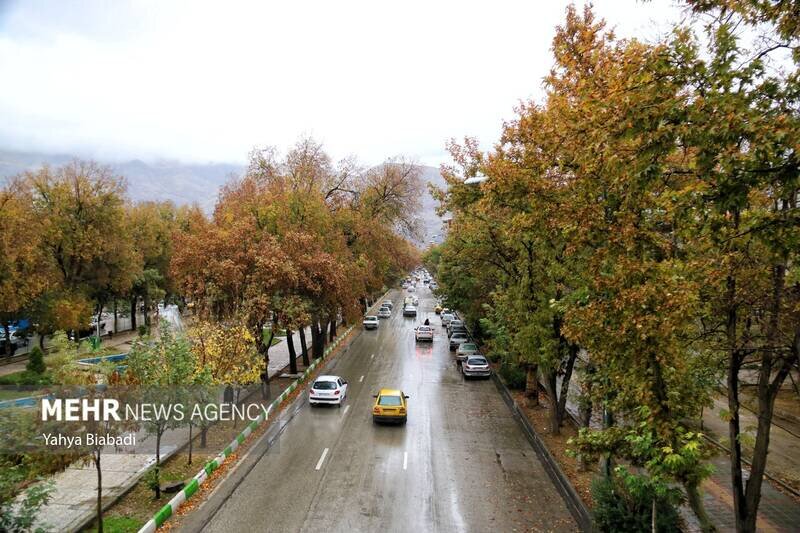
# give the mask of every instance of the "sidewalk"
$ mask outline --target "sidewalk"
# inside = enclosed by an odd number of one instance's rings
[[[711,460],[716,471],[703,484],[704,493],[703,497],[707,512],[719,531],[734,531],[733,492],[730,471],[730,463],[727,453],[721,452]],[[796,531],[800,520],[800,503],[793,497],[777,489],[769,479],[764,479],[757,526],[759,531]],[[773,424],[770,434],[770,441],[767,465],[767,472],[786,480],[800,480],[800,439],[785,429]],[[718,394],[714,399],[714,408],[704,411],[703,422],[704,432],[722,445],[728,447],[728,424],[720,415],[721,410],[727,410],[727,398]],[[757,427],[757,416],[746,408],[740,408],[741,427],[747,429]],[[749,475],[749,471],[745,469],[745,480]]]
[[[96,512],[97,474],[93,464],[83,465],[76,463],[51,478],[54,482],[55,488],[50,502],[42,507],[37,517],[37,525],[49,524],[52,530],[72,532],[77,531],[93,518]],[[128,453],[123,452],[103,454],[101,462],[103,482],[103,502],[114,501],[134,485],[155,461],[154,453]],[[188,427],[166,432],[162,438],[161,453],[163,462],[188,442]],[[280,343],[270,347],[268,373],[271,378],[288,365],[289,360],[287,343],[283,338]],[[155,437],[149,437],[141,430],[137,435],[137,443],[145,442],[150,446],[154,446]],[[134,334],[127,340],[120,333],[119,344],[112,344],[122,348],[137,336]],[[299,333],[294,333],[294,339],[299,359]],[[271,395],[277,394],[282,391],[269,390]],[[115,334],[114,341],[119,339]]]
[[[774,419],[770,437],[767,472],[796,487],[800,485],[800,425],[791,421]],[[715,470],[712,475],[703,485],[706,510],[719,531],[734,531],[733,493],[728,454],[721,449],[719,454],[711,460]],[[800,523],[800,503],[793,497],[783,492],[771,480],[764,478],[758,525],[759,531],[797,531]],[[713,409],[705,409],[703,415],[703,432],[724,446],[728,447],[728,424],[720,415],[720,411],[727,410],[727,398],[722,395],[716,395]],[[580,372],[576,369],[570,383],[567,405],[567,409],[574,417],[578,416],[577,399],[580,393]],[[743,406],[740,410],[741,426],[744,430],[757,427],[757,415]],[[595,410],[592,421],[592,427],[602,427],[599,413]],[[683,514],[689,523],[696,521],[692,513],[687,507]],[[689,531],[699,531],[695,524],[689,524]],[[750,472],[745,470],[745,479]],[[559,377],[558,388],[561,381]]]

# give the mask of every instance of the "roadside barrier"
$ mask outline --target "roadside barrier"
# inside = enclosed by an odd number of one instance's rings
[[[311,374],[354,328],[356,325],[351,325],[328,345],[322,357],[317,359],[306,369],[301,377],[296,380],[277,397],[259,417],[251,422],[216,458],[208,462],[201,471],[197,473],[185,487],[179,492],[165,505],[140,529],[138,533],[153,533],[170,518],[184,502],[196,494],[204,481],[244,442],[247,437],[269,418],[270,414],[282,404]]]

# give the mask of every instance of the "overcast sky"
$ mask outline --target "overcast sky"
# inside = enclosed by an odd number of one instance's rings
[[[0,0],[0,148],[70,153],[103,159],[168,158],[189,162],[243,162],[252,146],[275,145],[283,150],[303,135],[314,135],[336,159],[353,153],[366,163],[376,163],[391,155],[404,154],[435,166],[447,159],[443,145],[450,137],[477,136],[485,148],[496,140],[503,120],[513,117],[513,108],[520,100],[542,97],[541,82],[552,64],[551,43],[555,26],[563,22],[567,2],[526,0],[377,2],[323,1],[221,2]],[[623,36],[655,37],[682,14],[673,1],[595,0],[595,11]]]

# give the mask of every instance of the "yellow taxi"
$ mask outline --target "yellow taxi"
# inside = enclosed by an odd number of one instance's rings
[[[380,390],[377,395],[373,395],[375,402],[372,410],[373,422],[392,422],[405,423],[407,419],[407,404],[406,400],[410,397],[399,390],[385,388]]]
[[[441,305],[439,304],[437,304],[434,309],[435,313],[440,315],[443,309]]]

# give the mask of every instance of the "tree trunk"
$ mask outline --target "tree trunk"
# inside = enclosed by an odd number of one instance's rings
[[[297,365],[297,358],[294,346],[293,338],[293,334],[291,329],[287,327],[286,330],[286,338],[287,346],[289,354],[289,358],[290,374],[297,374],[298,370]]]
[[[192,437],[193,435],[193,429],[194,425],[190,421],[189,426],[189,436],[188,447],[189,445],[188,454],[188,460],[187,464],[190,465],[192,464],[193,441]]]
[[[685,483],[684,487],[687,493],[687,500],[691,509],[692,509],[700,523],[701,530],[705,533],[709,533],[715,531],[715,528],[704,508],[703,499],[698,486],[696,483]]]
[[[118,329],[118,315],[117,300],[118,299],[114,298],[113,307],[113,333],[116,333]]]
[[[207,433],[208,427],[207,425],[203,425],[201,429],[200,448],[204,450],[207,446]]]
[[[569,386],[573,371],[575,362],[579,353],[579,349],[577,345],[570,343],[567,348],[568,350],[568,358],[564,374],[562,378],[560,396],[556,405],[559,424],[559,427],[566,415],[566,403],[568,396]]]
[[[318,317],[315,317],[312,321],[311,327],[312,335],[312,351],[314,359],[320,359],[324,354],[324,340],[325,336],[320,327]]]
[[[151,301],[149,292],[146,288],[143,295],[144,311],[144,322],[149,334],[151,326],[151,320],[150,313]]]
[[[160,445],[162,434],[162,430],[157,430],[156,435],[156,462],[155,467],[156,469],[155,486],[156,499],[160,499],[161,495],[160,480]]]
[[[5,337],[5,355],[10,358],[13,354],[15,350],[12,349],[12,344],[10,330],[10,326],[8,321],[3,321],[3,324],[2,324]]]
[[[299,335],[303,365],[307,368],[310,366],[309,356],[306,342],[305,331],[305,325],[299,329]]]
[[[98,533],[102,533],[103,531],[102,495],[102,481],[101,458],[101,454],[100,450],[94,451],[94,459],[97,475],[97,492],[96,509],[98,529],[97,528]]]
[[[551,430],[551,434],[556,435],[560,435],[560,428],[561,422],[558,411],[558,401],[556,383],[556,372],[549,368],[545,373],[545,385],[549,399],[550,407]]]
[[[534,407],[539,406],[539,388],[537,372],[537,365],[529,362],[526,366],[526,373],[525,396],[528,407]]]
[[[779,351],[780,339],[780,325],[784,292],[786,266],[778,263],[772,270],[772,289],[770,314],[766,335],[766,345],[762,352],[757,391],[759,412],[755,446],[753,451],[749,477],[746,483],[744,495],[745,507],[748,511],[743,524],[745,532],[756,531],[756,522],[764,475],[766,467],[775,399],[790,369],[790,364],[787,358],[776,361],[776,355]],[[779,364],[776,375],[772,378],[775,362]]]
[[[137,328],[137,312],[138,296],[134,294],[131,299],[131,329],[135,331]]]
[[[332,342],[335,340],[337,334],[336,313],[330,315],[329,320],[330,327],[329,330],[330,332],[329,341]]]
[[[255,339],[257,351],[262,355],[264,364],[263,371],[261,375],[262,389],[262,398],[266,400],[269,396],[269,377],[268,373],[269,357],[268,352],[275,335],[275,325],[273,323],[270,329],[270,335],[266,342],[264,341],[263,334],[263,324],[257,324],[254,328],[253,334]]]

